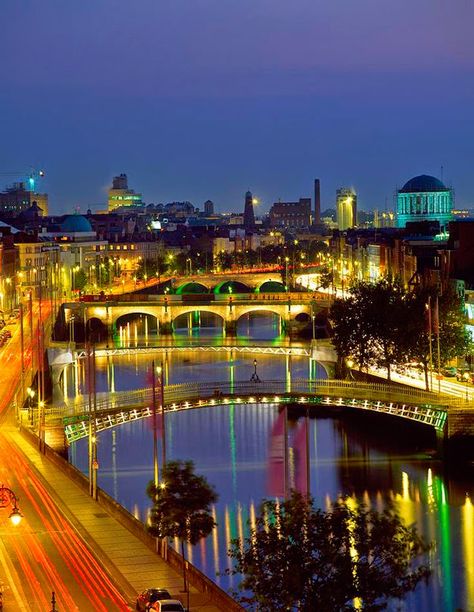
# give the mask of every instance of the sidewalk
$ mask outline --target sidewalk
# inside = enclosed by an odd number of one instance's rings
[[[58,506],[75,527],[117,584],[124,592],[133,610],[137,594],[150,587],[162,587],[168,589],[174,598],[181,600],[186,608],[186,594],[180,592],[183,587],[183,576],[172,568],[86,494],[55,465],[45,457],[14,428],[10,428],[2,433],[23,452],[27,459],[43,478],[45,484],[52,496],[58,500]],[[191,586],[189,612],[217,612],[222,609],[210,604],[208,595],[200,593]]]

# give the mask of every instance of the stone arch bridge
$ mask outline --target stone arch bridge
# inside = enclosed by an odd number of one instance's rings
[[[330,297],[324,294],[298,293],[268,293],[264,294],[236,294],[230,295],[208,294],[176,295],[138,295],[110,296],[106,301],[96,302],[76,302],[63,305],[66,324],[72,321],[83,323],[85,330],[94,322],[100,321],[111,333],[121,317],[134,314],[153,316],[156,320],[161,333],[170,333],[177,317],[198,312],[211,313],[220,317],[227,332],[234,333],[239,318],[252,312],[273,313],[280,317],[286,329],[299,322],[309,322],[319,314],[327,311],[330,305]]]

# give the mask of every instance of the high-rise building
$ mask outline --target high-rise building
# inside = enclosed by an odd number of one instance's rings
[[[7,188],[4,192],[0,193],[0,215],[7,217],[14,217],[27,210],[36,202],[38,208],[42,216],[48,216],[48,195],[38,193],[29,188],[31,183],[19,182],[15,182],[12,186]]]
[[[245,196],[244,219],[244,229],[255,229],[255,217],[253,205],[253,198],[252,194],[249,190]]]
[[[452,218],[453,198],[453,193],[451,189],[447,187],[438,179],[429,175],[420,175],[409,180],[397,193],[397,226],[404,228],[408,222],[431,221],[438,221],[442,229],[447,227]]]
[[[108,212],[111,212],[118,208],[134,206],[140,206],[142,203],[142,195],[128,188],[128,184],[127,175],[122,173],[118,176],[114,177],[112,187],[108,193]]]
[[[341,188],[336,190],[336,217],[337,225],[339,230],[345,230],[356,226],[357,222],[357,196],[355,192],[352,188]]]

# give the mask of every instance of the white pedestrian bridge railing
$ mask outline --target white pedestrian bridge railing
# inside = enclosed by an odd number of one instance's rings
[[[294,404],[308,408],[311,412],[319,406],[352,408],[389,414],[425,424],[442,432],[447,416],[448,406],[453,405],[453,398],[395,385],[334,380],[312,380],[300,379],[292,381],[222,382],[190,383],[167,386],[164,391],[164,413],[230,404]],[[130,391],[121,391],[113,393],[97,393],[95,397],[81,396],[50,412],[50,418],[62,418],[67,438],[70,443],[89,434],[91,420],[95,419],[95,430],[99,431],[130,421],[153,416],[153,389],[149,387]],[[160,412],[160,388],[155,390],[156,408]]]

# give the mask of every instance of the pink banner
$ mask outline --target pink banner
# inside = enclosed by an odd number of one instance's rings
[[[269,447],[268,476],[268,482],[267,484],[268,494],[272,496],[284,498],[285,494],[286,458],[286,445],[285,441],[286,429],[286,408],[283,408],[279,414],[273,426],[271,436]]]

